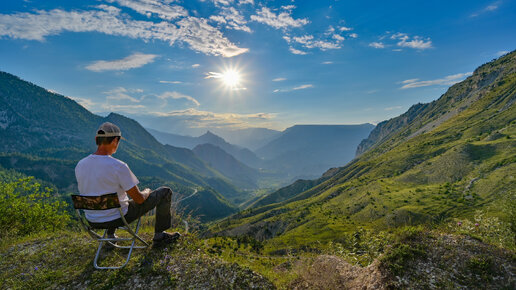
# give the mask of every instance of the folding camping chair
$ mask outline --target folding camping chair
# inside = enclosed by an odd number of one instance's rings
[[[89,233],[91,237],[99,242],[99,245],[93,262],[95,269],[120,269],[127,265],[130,259],[133,249],[138,248],[145,248],[150,245],[142,239],[138,234],[141,218],[138,218],[134,232],[127,222],[123,214],[119,201],[117,193],[112,193],[99,196],[94,196],[72,195],[73,204],[83,228]],[[125,226],[119,228],[127,231],[133,237],[129,238],[107,238],[107,229],[105,229],[103,235],[101,236],[95,232],[84,216],[84,211],[81,215],[81,210],[103,210],[112,209],[115,208],[119,208],[120,216]],[[100,253],[106,242],[115,248],[124,249],[130,249],[124,264],[118,267],[102,267],[97,264]],[[120,246],[115,243],[119,241],[131,241],[131,246]],[[137,240],[146,246],[136,246],[135,244]]]

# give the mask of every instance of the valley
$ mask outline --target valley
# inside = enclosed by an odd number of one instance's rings
[[[188,253],[184,263],[148,251],[137,255],[137,263],[155,279],[164,275],[171,279],[157,284],[204,288],[203,284],[189,284],[187,269],[203,261],[201,268],[217,276],[220,271],[246,282],[231,284],[238,289],[252,280],[266,288],[330,288],[345,284],[352,288],[359,284],[399,287],[471,287],[478,283],[484,287],[510,287],[515,284],[514,266],[516,201],[516,52],[513,51],[476,69],[467,79],[452,86],[438,100],[413,105],[407,112],[378,124],[340,125],[296,125],[283,130],[255,136],[241,134],[238,146],[210,131],[197,137],[188,136],[146,128],[135,120],[118,113],[111,113],[104,117],[91,112],[70,98],[57,94],[5,72],[0,72],[0,189],[21,200],[31,194],[29,190],[39,183],[49,191],[47,195],[33,199],[42,204],[55,204],[71,229],[77,224],[70,214],[69,195],[78,192],[73,169],[79,160],[94,151],[93,134],[98,124],[108,121],[119,125],[125,138],[115,156],[127,163],[139,179],[142,187],[170,186],[177,194],[177,200],[185,198],[175,209],[175,226],[182,231],[181,219],[190,220],[193,232],[170,251],[174,254]],[[22,236],[14,233],[0,244],[2,261],[18,259],[15,249],[33,248],[42,238],[49,247],[42,255],[51,255],[52,248],[73,241],[72,248],[82,247],[86,242],[75,231],[59,229],[65,233],[58,239],[51,234]],[[114,276],[106,277],[88,270],[78,274],[73,267],[90,267],[58,255],[53,261],[61,271],[88,281],[79,286],[90,287],[91,280],[100,279],[121,286],[132,282]],[[23,264],[14,263],[16,279],[8,282],[11,288],[20,286]],[[32,281],[33,286],[52,287],[69,281],[61,276],[54,285]],[[459,275],[449,274],[443,265],[450,262],[458,267]],[[151,218],[145,216],[144,234],[149,238]],[[46,274],[38,279],[46,281],[57,274],[46,268]],[[30,263],[43,263],[42,257],[31,254]],[[14,200],[5,193],[3,197],[5,204]],[[0,262],[1,272],[12,266]],[[137,273],[139,267],[132,265],[127,271]],[[316,277],[329,275],[327,284]],[[250,149],[242,146],[253,142],[257,145]],[[8,235],[8,228],[2,224],[2,234]],[[175,277],[168,266],[178,268]],[[436,275],[441,277],[435,284],[431,284]],[[459,247],[456,251],[446,252],[450,247]],[[147,266],[153,263],[167,266]]]

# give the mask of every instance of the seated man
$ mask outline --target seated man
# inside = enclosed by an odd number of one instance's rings
[[[167,187],[161,187],[151,192],[150,188],[140,191],[137,185],[139,181],[129,168],[127,164],[111,156],[117,151],[122,136],[119,127],[107,121],[99,127],[95,139],[98,147],[96,152],[80,160],[75,169],[76,177],[80,194],[87,196],[97,196],[116,192],[125,218],[129,224],[152,209],[156,208],[155,234],[153,240],[155,245],[172,242],[181,236],[177,232],[172,234],[163,232],[171,226],[171,215],[170,211],[171,205],[172,190]],[[115,237],[114,233],[117,227],[124,226],[117,208],[106,210],[86,210],[85,215],[91,226],[99,228],[108,228],[108,237]],[[133,199],[130,201],[128,195]]]

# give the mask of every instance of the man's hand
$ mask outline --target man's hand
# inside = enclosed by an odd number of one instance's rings
[[[138,187],[139,186],[134,186],[134,187],[128,190],[127,193],[137,204],[142,204],[148,197],[151,191],[149,188],[144,189],[146,190],[140,191]]]

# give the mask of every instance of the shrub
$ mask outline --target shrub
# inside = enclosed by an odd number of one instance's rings
[[[65,210],[67,203],[60,201],[54,201],[51,195],[52,191],[48,188],[41,190],[41,184],[32,181],[33,178],[23,178],[13,182],[4,182],[0,181],[0,236],[21,236],[36,232],[49,230],[52,231],[62,228],[68,224],[70,220],[70,216]]]

